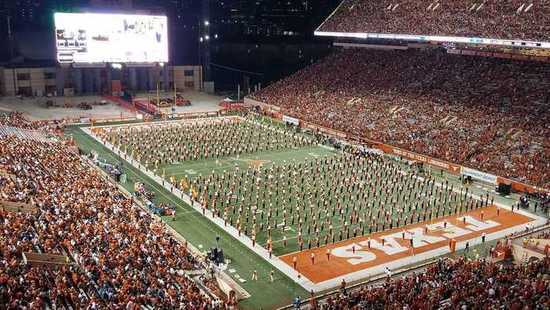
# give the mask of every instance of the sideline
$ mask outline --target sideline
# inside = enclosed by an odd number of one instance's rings
[[[121,191],[123,195],[132,200],[132,203],[151,216],[166,229],[175,240],[186,248],[196,258],[200,258],[199,262],[203,268],[194,270],[200,271],[200,274],[206,274],[205,255],[202,253],[184,238],[179,234],[160,217],[153,213],[138,200],[133,197],[131,193],[120,184],[114,181],[106,172],[96,165],[88,158],[84,156],[84,162],[92,169],[99,172],[105,181],[117,187]],[[186,272],[184,276],[189,280],[197,284],[198,287],[201,288],[201,292],[206,295],[210,299],[218,302],[222,301],[214,293],[201,283],[197,282],[194,278],[190,277]],[[241,287],[240,289],[244,291]]]
[[[319,292],[328,290],[338,286],[344,278],[348,282],[354,282],[366,278],[378,275],[383,273],[383,266],[379,266],[351,273],[316,284],[284,262],[279,257],[273,256],[270,258],[269,252],[258,243],[253,246],[252,240],[248,237],[238,232],[236,228],[226,224],[222,219],[214,216],[213,212],[200,204],[192,201],[190,197],[185,193],[174,187],[171,184],[152,172],[119,149],[110,143],[102,141],[92,133],[91,128],[81,128],[85,133],[114,153],[118,155],[132,166],[153,180],[157,184],[173,194],[212,222],[252,251],[263,258],[267,262],[305,289],[309,291]],[[449,251],[446,247],[443,247],[418,255],[397,260],[391,263],[389,267],[393,269],[397,269],[427,260],[436,256],[440,256]],[[487,235],[487,240],[491,240],[503,237],[505,235],[524,229],[528,225],[532,225],[535,223],[531,222],[530,223],[517,226]],[[537,225],[543,219],[519,209],[518,212],[530,218],[535,218]],[[466,242],[461,242],[457,244],[457,250],[464,248]],[[479,240],[469,240],[471,247],[482,241]],[[509,208],[501,204],[494,203],[500,207]],[[436,182],[435,186],[443,186],[443,184]],[[479,196],[468,193],[479,200]]]
[[[239,233],[237,229],[224,223],[223,219],[215,217],[212,211],[195,202],[192,202],[189,196],[162,179],[162,178],[146,168],[109,142],[104,142],[95,135],[93,133],[90,127],[85,128],[81,128],[82,131],[99,143],[123,159],[134,168],[140,171],[169,192],[173,193],[177,197],[207,218],[213,223],[230,235],[239,241],[245,246],[288,277],[307,291],[317,290],[317,286],[314,283],[297,272],[273,254],[270,259],[269,252],[257,243],[253,247],[251,239],[243,234]]]

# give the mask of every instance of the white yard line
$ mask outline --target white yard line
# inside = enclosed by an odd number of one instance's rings
[[[204,216],[217,226],[221,228],[248,248],[308,291],[322,291],[335,288],[345,279],[349,283],[384,273],[384,268],[387,267],[394,270],[439,256],[450,253],[450,249],[445,246],[426,252],[396,260],[383,264],[351,273],[322,282],[315,284],[276,256],[269,257],[269,252],[257,243],[252,247],[252,240],[243,234],[239,236],[239,232],[232,226],[226,226],[223,219],[214,217],[212,211],[204,208]],[[171,186],[169,182],[165,181],[161,178],[125,154],[120,150],[108,142],[104,143],[98,138],[92,134],[90,128],[81,129],[94,139],[125,160],[136,169],[140,170],[158,184],[181,199],[202,215],[203,209],[199,203],[191,203],[190,197],[178,189]],[[523,230],[527,227],[532,226],[536,227],[546,223],[546,219],[522,210],[515,211],[535,220],[525,224],[519,225],[487,235],[485,240],[489,241],[502,238],[509,234]],[[481,238],[476,238],[457,243],[457,250],[464,249],[467,241],[471,247],[481,243]],[[481,200],[480,196],[469,192],[468,196],[477,200]],[[510,207],[496,202],[494,204],[501,208],[510,209]],[[438,187],[445,187],[442,183],[434,181],[434,185]],[[460,194],[459,188],[453,188],[453,192]],[[419,176],[413,176],[421,180],[425,179]],[[401,173],[408,173],[404,171],[400,169]],[[261,127],[266,125],[259,124]]]
[[[237,229],[229,225],[226,226],[223,219],[213,216],[213,212],[208,209],[204,209],[199,203],[192,203],[190,197],[176,188],[171,186],[168,181],[164,181],[161,177],[156,175],[145,167],[127,155],[109,142],[104,143],[92,133],[90,128],[83,128],[82,130],[91,137],[122,158],[133,167],[139,170],[157,183],[189,205],[198,212],[202,214],[204,210],[204,216],[231,236],[239,241],[248,248],[294,281],[308,291],[316,289],[316,285],[303,275],[299,275],[298,272],[274,255],[270,256],[268,251],[257,243],[252,247],[252,241],[249,237],[239,233]]]
[[[213,117],[203,118],[180,119],[176,120],[163,120],[147,122],[110,125],[109,124],[97,126],[91,126],[94,128],[108,128],[129,127],[133,127],[137,128],[144,127],[159,126],[166,127],[171,124],[192,125],[200,123],[210,123],[219,122],[223,120],[236,119],[245,120],[239,116],[211,116]]]

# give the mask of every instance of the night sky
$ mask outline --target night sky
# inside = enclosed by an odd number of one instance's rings
[[[262,73],[262,78],[256,82],[266,83],[281,77],[307,65],[327,53],[330,42],[313,37],[313,32],[336,7],[340,0],[211,0],[209,7],[204,0],[0,0],[0,42],[6,42],[0,45],[0,63],[43,63],[48,66],[55,65],[54,23],[53,18],[54,12],[113,12],[132,13],[141,10],[160,15],[166,14],[169,20],[170,62],[176,65],[200,64],[199,55],[207,48],[212,54],[209,62]],[[233,84],[243,77],[230,72],[219,71],[214,73],[221,83]],[[10,54],[8,35],[8,19],[12,29],[13,59]],[[212,39],[206,44],[200,45],[199,38],[208,34]],[[126,8],[113,5],[116,1],[126,2]],[[203,22],[209,19],[209,26],[205,27]]]
[[[39,44],[42,48],[52,46],[47,42],[53,32],[53,13],[57,11],[65,12],[96,11],[112,12],[117,11],[148,10],[168,15],[170,24],[172,55],[180,53],[191,54],[191,50],[184,48],[199,39],[199,22],[209,15],[212,35],[219,33],[219,43],[228,42],[259,42],[273,40],[275,36],[278,42],[311,39],[313,31],[338,4],[338,0],[295,1],[291,0],[280,1],[274,0],[234,0],[212,1],[209,10],[205,9],[204,0],[133,0],[132,8],[118,8],[110,4],[117,0],[0,0],[0,37],[3,41],[8,39],[8,18],[11,24],[13,36],[17,46],[26,49],[30,41]],[[53,53],[44,51],[41,57],[39,51],[34,51],[32,55],[24,55],[30,58],[49,58]],[[295,37],[289,36],[280,38],[282,33],[293,33]],[[6,51],[0,52],[5,62]],[[8,44],[2,44],[0,49],[5,49]],[[131,0],[120,0],[124,3]],[[183,60],[174,59],[177,63]]]

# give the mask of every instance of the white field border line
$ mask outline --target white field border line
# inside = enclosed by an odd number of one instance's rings
[[[361,270],[315,284],[285,263],[274,255],[270,260],[268,251],[257,243],[255,247],[252,247],[252,240],[243,234],[239,237],[237,229],[231,226],[225,226],[222,218],[213,218],[213,212],[206,208],[205,215],[207,218],[261,257],[308,291],[322,291],[332,289],[339,285],[344,278],[348,282],[353,282],[384,273],[384,266],[392,269],[396,269],[433,258],[435,256],[439,256],[450,253],[450,249],[446,246],[416,255],[407,257],[373,267]],[[135,168],[141,171],[160,185],[180,198],[186,203],[194,208],[199,213],[203,212],[202,206],[196,202],[192,204],[189,196],[176,188],[172,189],[167,181],[163,182],[162,178],[156,175],[115,147],[108,142],[104,143],[98,138],[92,134],[90,128],[82,128],[87,134],[122,158]],[[502,238],[509,234],[523,230],[530,225],[539,226],[546,223],[546,219],[536,215],[531,214],[522,210],[517,210],[517,213],[536,219],[534,223],[530,222],[486,235],[486,240],[489,241]],[[457,251],[464,248],[467,241],[472,246],[482,243],[480,238],[474,238],[457,243]],[[510,210],[510,207],[497,203],[494,205]],[[436,181],[433,185],[440,186],[444,186]],[[469,193],[474,198],[479,199],[479,196]],[[418,178],[424,178],[416,176]]]
[[[218,217],[214,218],[212,210],[204,209],[205,213],[204,217],[208,219],[234,238],[241,242],[245,246],[283,273],[288,277],[308,291],[312,290],[316,290],[316,285],[311,281],[278,258],[274,255],[269,259],[269,252],[257,243],[253,248],[251,239],[243,234],[239,235],[237,229],[229,225],[225,226],[223,219]],[[100,143],[127,162],[133,167],[139,170],[157,183],[189,205],[198,212],[202,214],[203,210],[202,206],[198,203],[191,203],[190,197],[176,188],[171,186],[169,182],[165,181],[159,176],[155,175],[145,167],[108,142],[104,143],[92,133],[90,128],[82,128],[83,131],[95,140]]]
[[[112,125],[106,124],[97,126],[97,125],[86,127],[87,128],[109,128],[130,127],[134,127],[138,128],[143,127],[157,126],[161,126],[166,125],[166,127],[171,124],[181,123],[184,125],[191,125],[200,123],[215,122],[216,120],[233,119],[238,119],[244,121],[245,119],[240,116],[234,115],[227,116],[220,116],[204,117],[190,118],[188,119],[164,120],[148,122],[132,123]]]
[[[244,121],[254,124],[266,129],[281,133],[287,136],[292,137],[293,137],[290,132],[284,130],[271,127],[267,125],[261,123],[255,120],[251,120],[244,117]],[[320,144],[315,144],[319,147],[320,147],[333,151],[337,151],[333,148],[319,143]],[[306,137],[307,138],[311,138],[301,133],[300,134],[302,135]]]

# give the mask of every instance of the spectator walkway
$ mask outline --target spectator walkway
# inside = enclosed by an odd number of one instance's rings
[[[34,130],[28,130],[10,126],[6,126],[0,125],[0,138],[4,138],[10,135],[13,135],[20,139],[30,140],[39,142],[50,143],[56,142],[56,141],[43,132]]]

